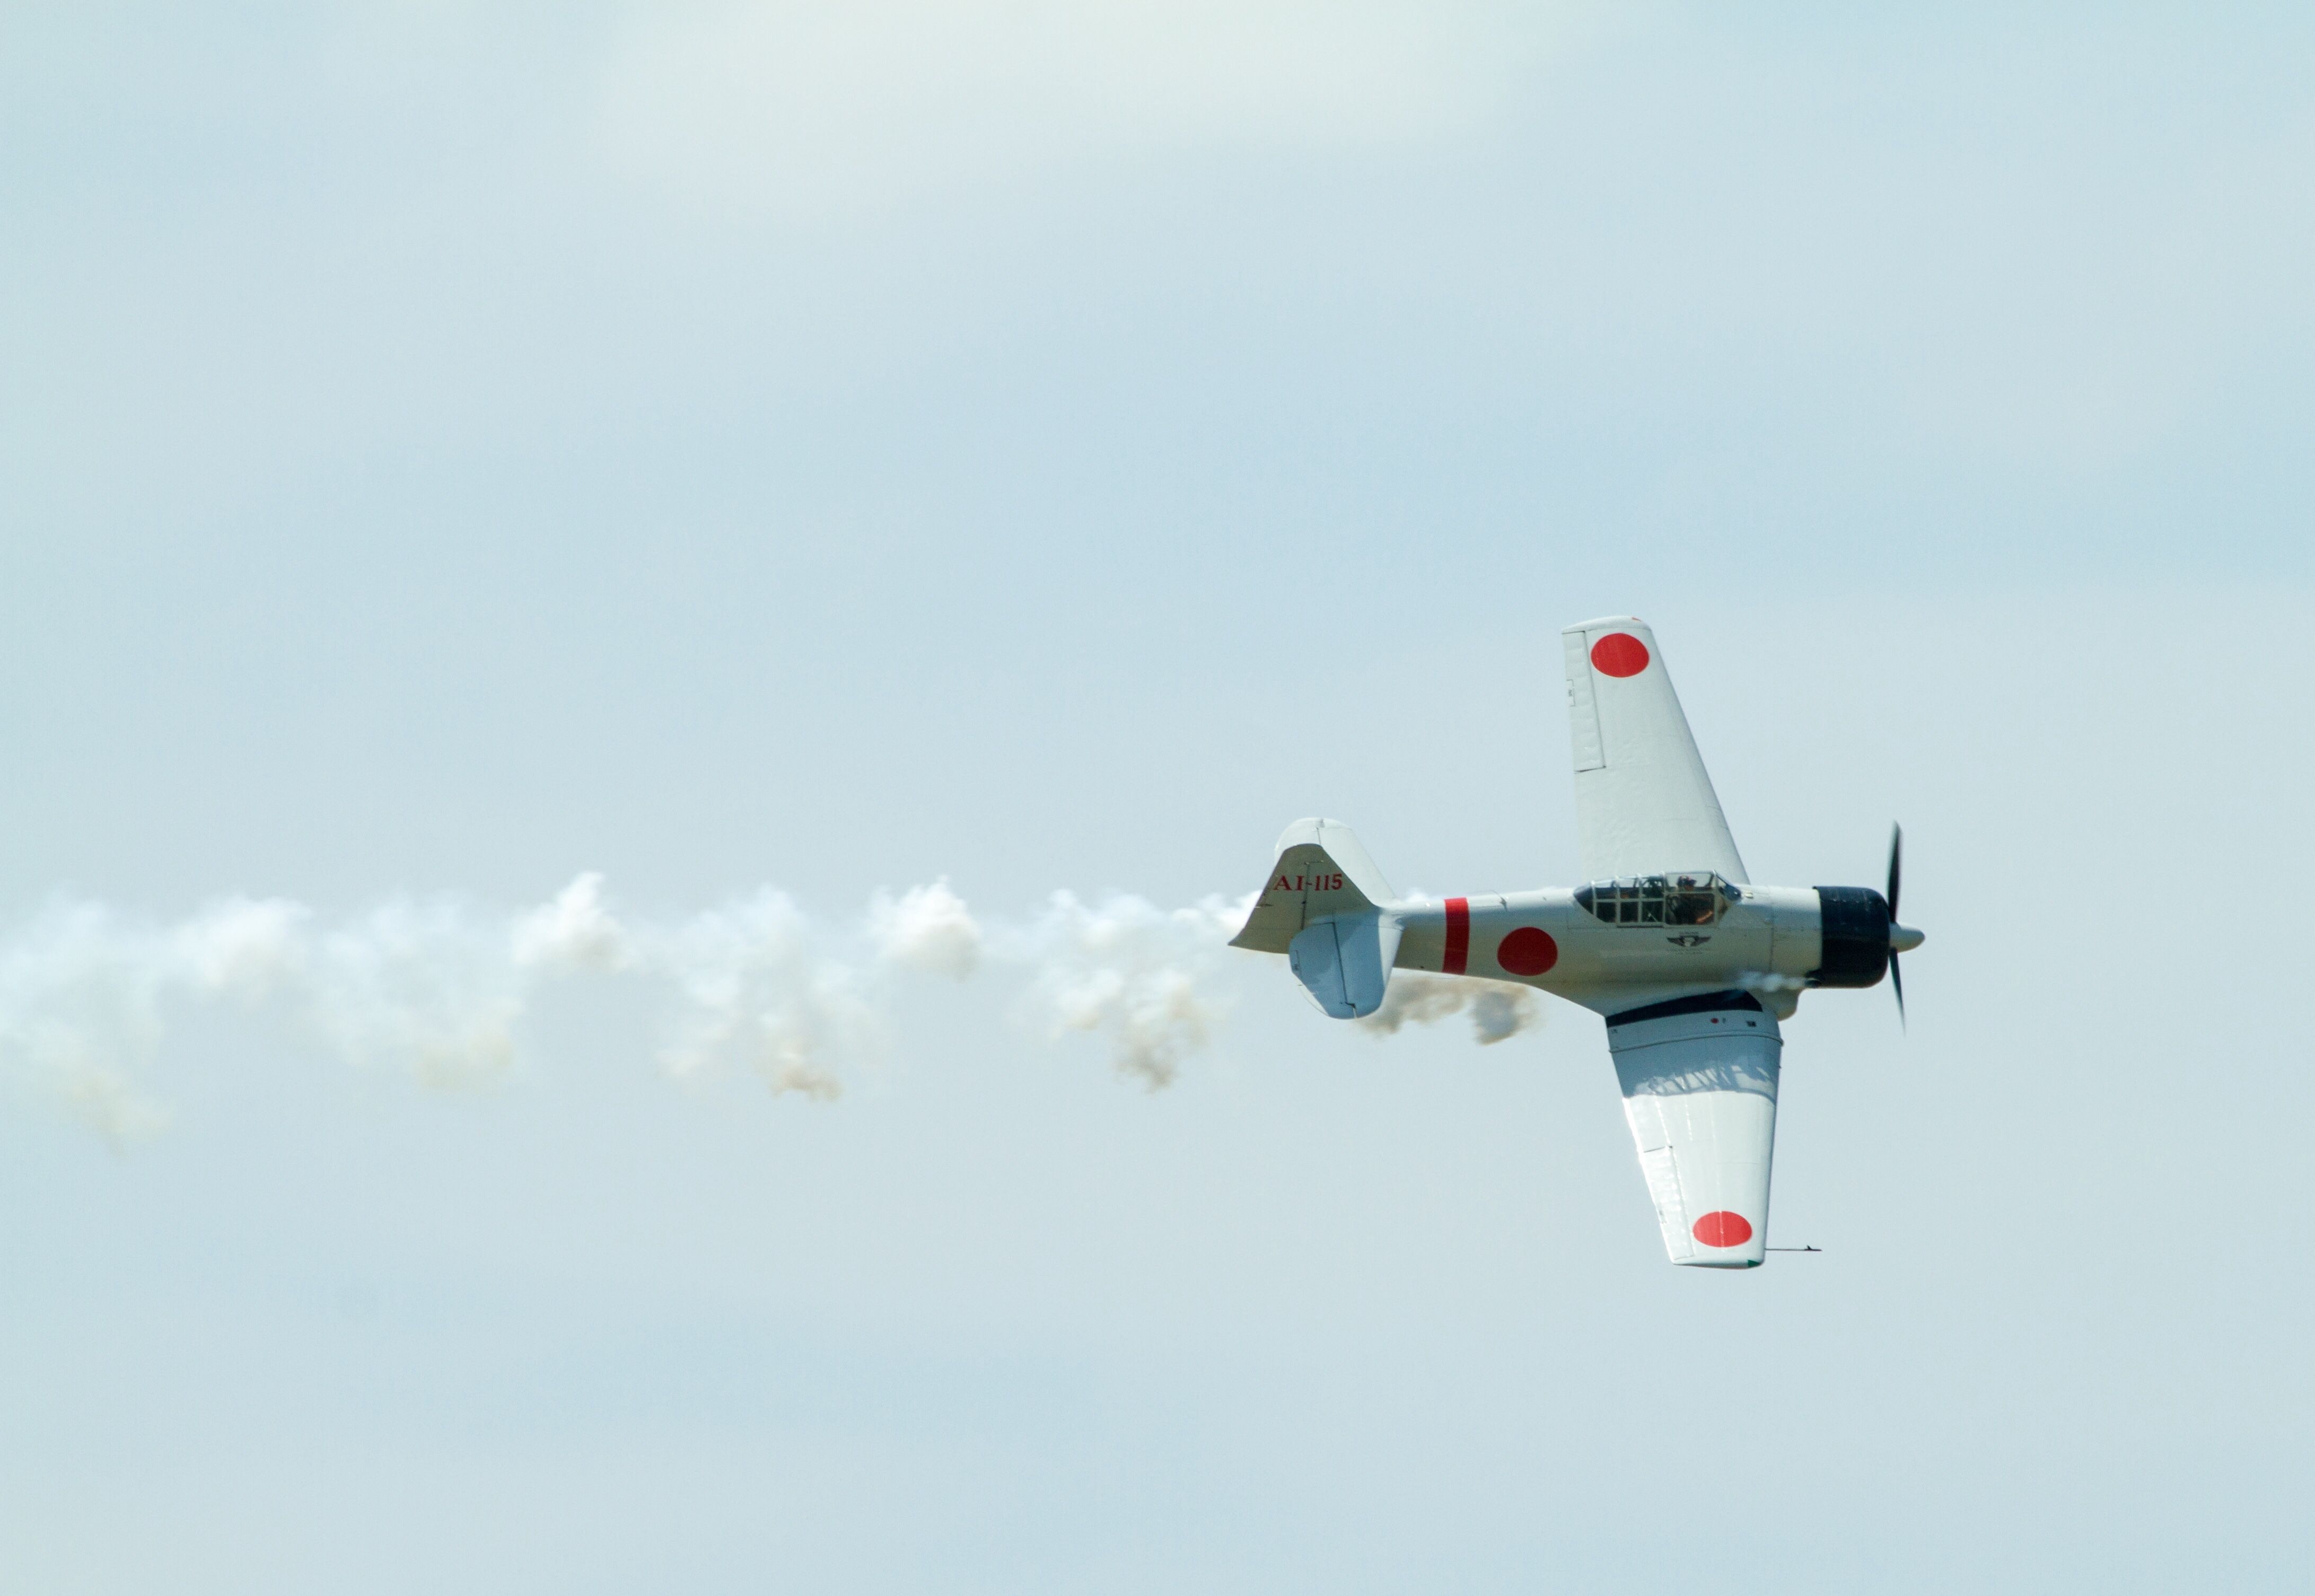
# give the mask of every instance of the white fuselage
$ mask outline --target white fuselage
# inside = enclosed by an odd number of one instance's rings
[[[1389,909],[1402,928],[1393,967],[1516,982],[1544,989],[1603,1014],[1673,997],[1736,989],[1752,991],[1770,1012],[1787,1018],[1810,975],[1822,962],[1822,915],[1816,889],[1745,886],[1710,925],[1607,924],[1576,902],[1574,890],[1558,888],[1427,902],[1397,902]],[[1548,943],[1519,933],[1539,931]]]

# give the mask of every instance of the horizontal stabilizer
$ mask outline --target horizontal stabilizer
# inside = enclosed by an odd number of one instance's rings
[[[1311,924],[1292,938],[1288,952],[1291,969],[1322,1010],[1335,1019],[1359,1018],[1372,1013],[1381,1006],[1402,931],[1397,918],[1382,910],[1371,909],[1358,914],[1328,918]]]

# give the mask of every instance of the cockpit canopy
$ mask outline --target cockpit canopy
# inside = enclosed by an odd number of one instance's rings
[[[1573,896],[1577,905],[1604,923],[1619,926],[1708,926],[1716,923],[1727,908],[1741,900],[1741,889],[1709,871],[1674,873],[1596,882],[1577,889]]]

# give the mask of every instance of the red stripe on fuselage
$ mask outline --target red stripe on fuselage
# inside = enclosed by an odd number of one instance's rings
[[[1450,898],[1445,901],[1446,929],[1441,969],[1447,974],[1463,974],[1467,970],[1470,926],[1468,900],[1465,898]]]

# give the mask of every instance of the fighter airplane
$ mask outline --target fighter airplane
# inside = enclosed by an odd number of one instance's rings
[[[1282,954],[1323,1012],[1347,1020],[1375,1012],[1394,969],[1529,985],[1601,1014],[1641,1166],[1672,1263],[1745,1269],[1764,1263],[1782,1031],[1806,988],[1868,988],[1888,974],[1903,1014],[1898,954],[1920,945],[1924,934],[1897,921],[1903,832],[1893,830],[1886,888],[1760,886],[1750,882],[1651,630],[1636,617],[1589,620],[1563,632],[1583,885],[1421,901],[1398,898],[1346,825],[1326,818],[1296,820],[1278,840],[1276,862],[1234,946]]]

